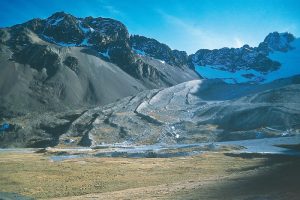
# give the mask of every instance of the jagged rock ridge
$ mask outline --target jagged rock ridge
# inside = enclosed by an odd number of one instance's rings
[[[231,82],[269,82],[276,79],[290,76],[300,74],[300,71],[295,70],[298,66],[296,54],[299,52],[299,40],[289,33],[281,33],[276,32],[268,34],[264,41],[260,43],[258,47],[251,47],[247,44],[240,48],[225,48],[212,50],[202,49],[198,50],[195,54],[188,56],[192,63],[192,64],[201,75],[206,78],[221,78],[226,81]]]
[[[290,44],[295,38],[292,34],[286,33],[280,34],[276,32],[270,34],[265,38],[264,42],[260,43],[258,47],[250,47],[249,45],[245,45],[240,48],[225,48],[212,50],[202,49],[198,50],[195,54],[191,55],[191,59],[194,64],[201,66],[209,65],[212,66],[221,66],[223,70],[234,71],[232,72],[242,69],[253,69],[260,72],[265,72],[274,71],[278,69],[281,65],[278,61],[274,61],[267,57],[270,51],[287,51],[291,49]]]
[[[182,67],[188,64],[188,56],[186,52],[184,51],[175,50],[171,50],[171,48],[166,45],[161,43],[154,39],[147,38],[143,36],[135,35],[134,35],[130,37],[130,42],[131,46],[136,53],[142,55],[147,55],[154,58],[158,59],[171,65]]]

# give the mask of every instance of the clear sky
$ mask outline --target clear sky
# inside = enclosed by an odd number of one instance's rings
[[[124,23],[131,34],[138,34],[153,38],[167,44],[173,49],[185,50],[189,53],[193,53],[198,49],[206,48],[211,49],[225,47],[239,47],[246,43],[251,46],[255,46],[264,39],[267,34],[274,31],[284,32],[287,31],[293,33],[297,38],[300,34],[300,0],[0,0],[0,27],[4,27],[23,22],[36,17],[45,18],[58,11],[64,11],[79,17],[91,16],[98,17],[98,16],[114,18]]]

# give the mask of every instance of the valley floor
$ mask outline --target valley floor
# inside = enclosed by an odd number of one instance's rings
[[[156,158],[78,158],[61,161],[52,161],[47,154],[40,153],[16,151],[1,151],[0,156],[0,199],[12,199],[13,193],[24,196],[21,200],[30,197],[36,199],[131,199],[241,199],[249,200],[255,199],[299,199],[300,193],[300,158],[280,155],[238,154],[233,154],[226,152],[211,152],[189,157]]]

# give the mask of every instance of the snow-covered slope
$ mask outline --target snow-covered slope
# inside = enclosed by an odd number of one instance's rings
[[[290,44],[293,49],[292,49],[286,52],[274,51],[275,52],[269,54],[269,58],[273,60],[277,61],[282,64],[281,65],[280,69],[272,72],[264,76],[267,82],[281,78],[284,78],[292,76],[298,74],[300,74],[300,38],[299,38],[295,40]]]
[[[195,65],[195,69],[203,78],[210,79],[221,79],[226,82],[229,83],[239,83],[251,81],[259,81],[262,77],[260,73],[254,70],[238,70],[234,72],[223,70],[220,69],[220,66],[209,66],[211,65],[203,66]],[[247,77],[248,75],[252,76],[248,78]]]

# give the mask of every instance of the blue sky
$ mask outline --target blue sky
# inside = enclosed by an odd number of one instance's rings
[[[255,46],[264,39],[269,32],[277,31],[282,32],[289,31],[298,37],[300,34],[300,0],[0,0],[0,27],[4,27],[23,22],[35,17],[45,18],[57,11],[64,11],[78,17],[93,16],[109,17],[122,21],[128,28],[130,33],[142,35],[153,38],[167,44],[173,49],[185,50],[189,53],[193,53],[200,48],[206,48],[211,49],[225,47],[239,47],[246,43],[251,46]]]

